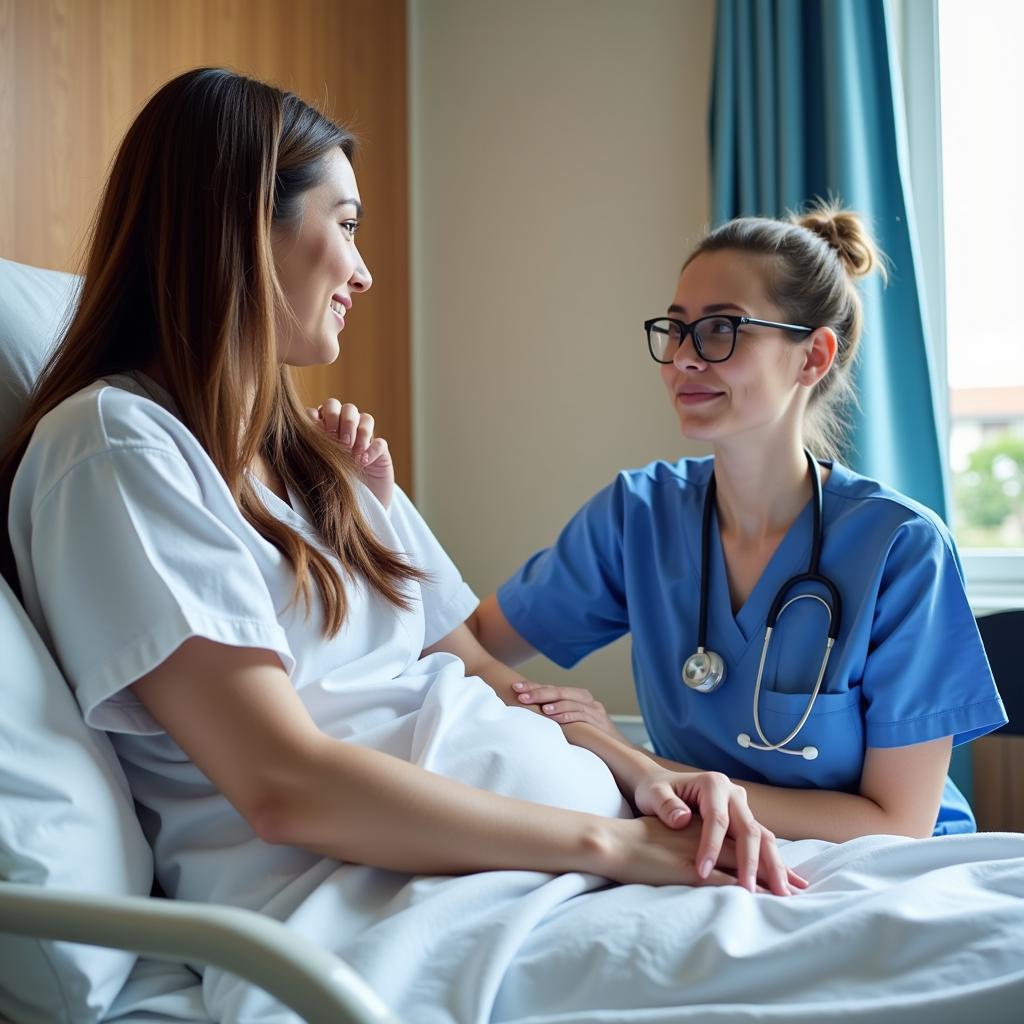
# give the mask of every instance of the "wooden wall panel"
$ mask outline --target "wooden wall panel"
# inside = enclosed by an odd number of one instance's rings
[[[1024,736],[997,733],[974,740],[971,746],[973,754],[973,804],[979,829],[985,831],[1024,831]]]
[[[0,252],[5,251],[9,243],[13,244],[15,199],[13,184],[14,178],[14,102],[13,93],[14,79],[13,0],[0,0]]]
[[[368,217],[359,238],[375,287],[357,302],[343,337],[343,355],[334,366],[302,371],[303,390],[310,399],[336,395],[373,412],[394,453],[400,484],[411,488],[405,0],[0,0],[0,256],[39,266],[77,270],[86,233],[116,147],[135,113],[156,88],[179,72],[200,65],[226,66],[290,89],[355,130],[362,142],[355,167]]]

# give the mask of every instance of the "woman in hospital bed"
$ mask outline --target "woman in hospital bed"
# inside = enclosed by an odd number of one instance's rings
[[[670,772],[608,737],[594,739],[595,752],[566,743],[558,724],[512,703],[511,673],[485,655],[461,624],[477,602],[408,499],[391,485],[383,442],[354,457],[307,417],[289,381],[288,367],[331,362],[352,303],[372,282],[354,243],[361,212],[348,135],[291,95],[227,72],[201,68],[169,82],[147,103],[120,147],[99,212],[78,310],[44,373],[0,471],[10,533],[5,569],[60,664],[90,725],[109,733],[122,760],[168,896],[240,905],[278,918],[346,958],[399,1014],[413,1022],[680,1020],[712,1003],[821,1001],[824,983],[857,987],[860,967],[780,954],[781,935],[814,947],[835,934],[866,942],[873,926],[862,911],[873,883],[855,856],[854,882],[841,881],[844,861],[819,845],[800,851],[821,883],[822,896],[776,899],[805,885],[747,809],[742,790],[719,774]],[[202,979],[209,1012],[219,1021],[291,1021],[265,993],[212,968]],[[884,898],[892,907],[894,879],[928,870],[919,857],[904,871],[898,849],[885,855]],[[956,938],[930,941],[930,961],[955,962],[964,928]],[[902,982],[931,1002],[936,984],[903,965]],[[742,992],[723,966],[747,957]],[[1001,985],[1007,970],[997,954],[987,970]],[[996,887],[995,920],[1008,911]]]

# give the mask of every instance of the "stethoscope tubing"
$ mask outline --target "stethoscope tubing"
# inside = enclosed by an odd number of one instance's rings
[[[747,734],[740,734],[736,740],[742,747],[783,753],[812,759],[818,756],[817,748],[805,747],[800,750],[786,749],[786,745],[795,739],[809,718],[822,687],[827,666],[841,627],[842,602],[839,590],[831,580],[820,572],[820,558],[823,540],[823,501],[819,467],[811,452],[804,449],[811,475],[813,495],[813,527],[811,553],[807,571],[791,577],[778,590],[769,610],[753,695],[753,715],[755,730],[761,743],[754,743]],[[829,617],[825,649],[810,699],[795,727],[781,740],[776,743],[769,741],[760,723],[759,700],[768,648],[779,618],[790,605],[801,599],[815,599],[824,606]],[[707,651],[707,628],[711,519],[717,489],[713,470],[708,483],[703,509],[700,596],[697,653],[689,658],[683,668],[683,682],[699,692],[712,692],[724,681],[725,667],[720,655]],[[697,683],[691,682],[689,668],[694,659],[702,659],[694,676],[711,665],[720,677],[710,685],[706,679]],[[827,590],[829,601],[815,593],[803,593],[789,598],[791,590],[808,583],[816,584]]]

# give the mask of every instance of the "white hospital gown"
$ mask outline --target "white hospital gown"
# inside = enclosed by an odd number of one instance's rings
[[[191,636],[276,651],[314,721],[332,737],[383,751],[465,783],[552,805],[619,817],[629,812],[607,767],[588,751],[567,744],[556,724],[522,709],[507,707],[453,655],[420,653],[463,621],[477,600],[401,490],[388,511],[363,487],[359,489],[363,513],[381,540],[431,574],[428,584],[410,586],[411,610],[395,609],[357,580],[349,585],[347,622],[336,638],[324,639],[320,611],[292,602],[293,577],[285,558],[246,523],[212,462],[151,381],[116,378],[117,387],[98,381],[44,418],[17,472],[9,521],[26,608],[63,667],[88,723],[111,734],[154,849],[159,880],[170,896],[235,904],[268,913],[345,957],[403,1018],[416,1024],[712,1019],[710,1003],[772,1004],[790,1018],[823,999],[820,944],[830,915],[847,943],[858,925],[869,935],[863,882],[837,886],[827,870],[819,903],[807,895],[786,901],[729,890],[609,886],[591,875],[503,871],[463,877],[415,877],[319,857],[303,850],[264,843],[126,689]],[[296,1020],[265,994],[221,970],[204,973],[204,998],[216,1020],[265,1024]],[[285,503],[264,488],[269,510],[319,544],[298,494]],[[930,965],[901,983],[926,1006],[937,998]],[[956,964],[965,926],[958,937],[930,941],[929,957]],[[1024,920],[1000,890],[990,919],[1020,930]],[[835,954],[836,983],[857,995],[859,970]],[[806,948],[794,958],[780,951],[780,937],[793,937]],[[987,970],[1003,986],[1007,966],[996,954]],[[796,861],[815,853],[837,865],[833,851],[812,843]],[[876,886],[891,906],[893,879],[889,868]],[[886,864],[899,863],[901,843],[888,840]],[[936,869],[952,870],[960,861],[941,851]],[[745,959],[741,988],[726,973]],[[858,864],[877,849],[862,841]],[[906,872],[919,885],[920,858]]]

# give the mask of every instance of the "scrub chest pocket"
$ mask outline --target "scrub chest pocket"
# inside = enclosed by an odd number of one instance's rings
[[[755,769],[759,764],[759,758],[772,761],[762,769],[778,785],[845,790],[856,789],[861,773],[865,749],[864,718],[860,688],[856,688],[837,694],[819,693],[806,721],[791,745],[794,749],[810,745],[817,749],[819,755],[811,761],[798,756],[787,756],[775,751],[748,751],[744,759]],[[761,687],[759,713],[761,726],[769,742],[776,743],[791,732],[807,709],[810,697],[808,693],[783,693]]]

